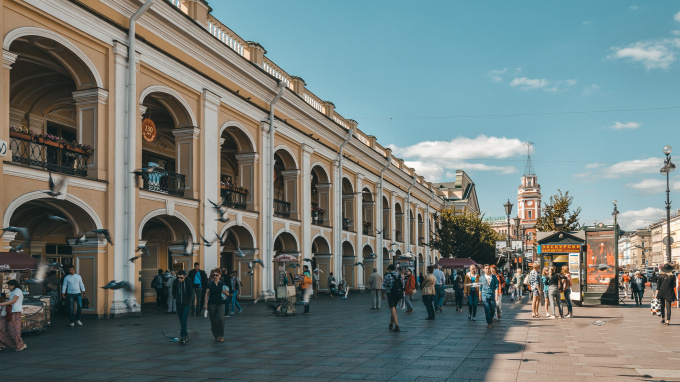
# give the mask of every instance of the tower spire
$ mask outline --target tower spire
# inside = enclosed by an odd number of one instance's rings
[[[531,158],[531,154],[532,148],[534,144],[533,142],[527,141],[528,142],[524,142],[524,144],[527,148],[527,157],[525,169],[524,174],[525,176],[530,175],[535,175],[533,166]]]

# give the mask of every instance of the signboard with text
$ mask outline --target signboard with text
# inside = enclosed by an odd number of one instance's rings
[[[541,250],[541,253],[577,253],[581,252],[581,244],[544,244],[540,246]]]

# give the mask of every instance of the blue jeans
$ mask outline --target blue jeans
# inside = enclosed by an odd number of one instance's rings
[[[492,294],[491,296],[482,296],[482,302],[484,307],[486,320],[489,325],[493,323],[493,317],[495,313],[496,309],[496,303],[495,298]]]
[[[237,300],[238,295],[240,291],[238,290],[237,290],[233,292],[232,297],[232,312],[230,313],[234,314],[234,311],[237,306],[240,312],[242,309]]]
[[[444,285],[435,285],[435,307],[441,307],[443,304],[445,296],[445,289]]]
[[[435,314],[433,302],[434,300],[434,295],[422,295],[422,299],[424,304],[425,305],[429,320],[430,319],[435,319]]]
[[[566,289],[564,292],[565,301],[567,306],[568,314],[572,314],[573,313],[572,304],[570,296],[571,292],[571,289]]]
[[[479,298],[478,292],[471,292],[468,296],[468,301],[469,313],[472,317],[476,317],[477,309],[478,302]]]
[[[82,311],[82,294],[78,293],[79,294],[67,294],[69,310],[70,324],[80,320]],[[74,302],[76,303],[77,309],[74,316]]]
[[[180,338],[184,338],[188,337],[187,326],[187,322],[190,311],[190,306],[188,305],[177,306],[177,313],[180,323],[181,328],[180,331]]]

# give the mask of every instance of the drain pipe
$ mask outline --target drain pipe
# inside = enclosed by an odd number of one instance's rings
[[[430,190],[432,194],[430,199],[428,202],[426,210],[427,226],[428,231],[427,236],[428,234],[427,247],[427,261],[425,261],[425,264],[428,265],[429,259],[429,257],[431,253],[430,241],[430,237],[429,235],[432,228],[431,226],[430,228],[430,206],[432,201],[433,201],[435,194],[434,190]]]
[[[411,217],[410,201],[411,195],[411,189],[415,186],[416,180],[416,178],[412,176],[412,183],[407,190],[407,198],[406,203],[407,211],[409,212],[408,217],[408,221],[407,228],[408,226],[406,241],[406,249],[407,253],[411,252],[413,256],[413,254],[410,250],[411,240],[411,224],[412,226]],[[415,219],[415,215],[414,213],[414,217]]]
[[[269,174],[267,182],[267,195],[266,206],[262,209],[266,214],[266,225],[265,233],[267,240],[267,247],[262,260],[266,262],[268,258],[267,254],[273,255],[274,240],[273,235],[274,197],[274,154],[275,144],[274,140],[276,131],[275,126],[275,121],[274,110],[275,105],[283,94],[286,84],[282,81],[278,81],[278,91],[276,95],[269,105],[269,131],[270,135],[269,144],[269,156],[266,168],[267,174]],[[271,266],[266,266],[266,273],[272,273],[267,275],[264,287],[266,286],[266,291],[273,291],[273,270]],[[262,290],[263,300],[265,296],[265,290]]]
[[[343,170],[343,153],[345,145],[349,142],[353,135],[354,131],[353,129],[348,129],[348,135],[344,142],[340,145],[338,155],[338,186],[336,192],[336,246],[336,255],[340,260],[335,263],[335,273],[338,277],[342,278],[342,242],[341,244],[342,236],[342,206],[343,202],[342,197],[342,186],[343,176],[342,178]]]
[[[135,62],[136,40],[136,22],[151,6],[155,0],[147,0],[132,16],[129,20],[128,43],[127,92],[128,90],[127,99],[128,103],[127,108],[128,125],[126,132],[126,183],[126,212],[127,230],[125,234],[125,247],[128,253],[135,253],[135,205],[136,201],[135,194],[135,176],[136,148],[137,114],[138,108],[136,98],[136,69]],[[131,292],[126,291],[126,304],[132,311],[135,305],[129,300],[134,298],[134,294],[130,295]],[[129,267],[126,276],[128,282],[134,281],[134,267]]]
[[[391,150],[388,150],[385,167],[381,169],[379,177],[378,200],[380,204],[380,213],[378,217],[379,225],[381,231],[380,238],[376,246],[376,251],[380,252],[376,256],[376,261],[380,261],[376,265],[380,274],[383,274],[383,257],[382,259],[383,251],[382,252],[383,244],[383,240],[385,228],[383,218],[384,214],[383,203],[383,184],[384,178],[383,173],[389,168],[391,164]]]

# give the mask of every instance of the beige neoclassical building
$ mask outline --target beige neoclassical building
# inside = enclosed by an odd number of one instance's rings
[[[198,260],[204,270],[219,266],[239,271],[245,299],[270,296],[281,281],[281,272],[296,273],[293,269],[272,261],[285,253],[322,270],[320,290],[327,290],[326,275],[332,272],[360,290],[374,266],[380,270],[411,252],[418,268],[436,262],[439,254],[426,246],[435,213],[445,207],[444,195],[359,128],[357,122],[335,113],[334,105],[308,90],[302,78],[290,75],[265,56],[266,50],[257,43],[247,42],[211,15],[207,2],[199,0],[157,0],[132,23],[131,18],[146,2],[135,0],[0,0],[0,13],[3,48],[0,139],[9,145],[0,165],[0,209],[4,226],[28,227],[32,234],[30,254],[43,260],[74,264],[84,280],[91,300],[90,314],[116,315],[139,309],[139,303],[152,300],[151,277],[159,269],[189,269]],[[54,199],[47,194],[49,172],[58,180],[68,179],[66,195]],[[110,280],[133,282],[136,292],[109,291],[99,288]],[[113,245],[90,233],[84,242],[76,240],[82,233],[104,228],[112,233]],[[23,240],[19,235],[6,231],[0,244],[7,250]],[[211,246],[196,245],[192,254],[185,253],[185,242],[213,241],[218,234],[224,240]],[[229,221],[221,222],[210,201],[226,205]],[[248,262],[260,258],[265,265],[248,274]],[[129,261],[145,245],[151,255]]]

